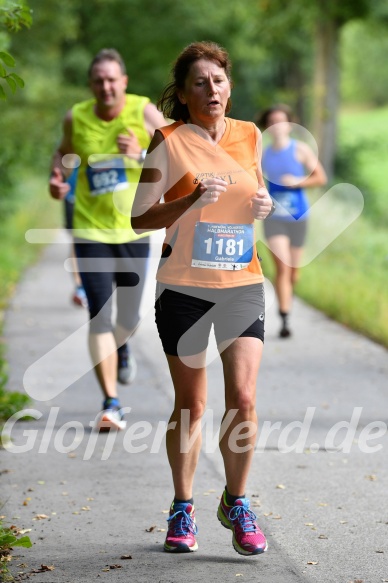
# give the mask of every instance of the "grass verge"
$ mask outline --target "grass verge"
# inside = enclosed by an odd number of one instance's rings
[[[388,251],[386,230],[382,227],[376,227],[368,220],[361,216],[315,258],[300,270],[300,279],[296,287],[296,295],[337,321],[383,345],[388,348]],[[263,269],[265,276],[272,280],[274,276],[274,266],[269,252],[264,243],[259,243],[259,253],[263,260]],[[309,232],[310,239],[314,237],[316,232],[314,225],[310,223]]]
[[[0,333],[2,328],[3,318],[3,312],[20,278],[27,267],[38,259],[42,250],[42,246],[28,244],[25,239],[25,233],[28,229],[35,228],[55,227],[60,225],[60,205],[49,198],[46,180],[35,176],[25,176],[19,181],[19,186],[15,188],[13,210],[0,225],[0,239],[3,243],[0,254]],[[0,336],[0,432],[4,422],[13,414],[23,408],[29,401],[27,396],[18,392],[11,392],[6,390],[7,378],[7,368],[5,358],[5,340]]]

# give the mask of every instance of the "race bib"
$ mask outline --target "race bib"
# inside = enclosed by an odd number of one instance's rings
[[[90,193],[91,196],[96,196],[112,192],[129,188],[125,171],[124,161],[120,158],[115,159],[105,160],[93,163],[93,166],[88,166],[86,170]]]
[[[192,259],[191,266],[199,268],[225,270],[240,270],[246,268],[251,261],[253,256],[254,236],[253,224],[220,224],[216,223],[196,222],[195,229]]]
[[[284,219],[288,220],[297,219],[308,211],[308,203],[306,198],[300,189],[289,190],[285,190],[279,191],[275,191],[271,194],[274,198],[276,202],[276,209],[274,213],[269,219]]]

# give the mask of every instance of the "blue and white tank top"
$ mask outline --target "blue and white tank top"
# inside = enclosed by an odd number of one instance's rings
[[[296,153],[296,141],[291,139],[289,145],[285,148],[281,150],[276,150],[271,146],[265,149],[262,160],[263,173],[268,183],[268,190],[271,196],[275,199],[277,208],[273,215],[268,220],[279,220],[290,221],[297,220],[304,215],[303,219],[307,218],[307,214],[309,206],[307,197],[303,188],[294,188],[292,189],[281,184],[281,177],[286,174],[291,174],[295,176],[305,176],[306,172],[302,163],[297,160]]]

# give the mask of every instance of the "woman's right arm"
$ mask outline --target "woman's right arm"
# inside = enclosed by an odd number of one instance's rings
[[[226,190],[226,182],[221,179],[215,178],[209,179],[199,183],[194,191],[172,201],[160,203],[163,196],[174,185],[172,176],[170,176],[168,152],[166,143],[161,132],[156,131],[150,144],[138,185],[132,210],[131,221],[132,228],[139,234],[145,231],[161,229],[171,225],[193,208],[197,208],[217,202],[220,194]]]

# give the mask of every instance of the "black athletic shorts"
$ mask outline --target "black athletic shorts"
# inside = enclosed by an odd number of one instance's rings
[[[257,284],[225,289],[210,289],[180,286],[167,286],[158,282],[156,290],[156,301],[155,305],[156,323],[165,354],[177,356],[191,356],[201,353],[207,348],[210,331],[213,324],[216,340],[218,345],[223,341],[235,339],[239,337],[255,337],[264,342],[264,329],[265,309],[264,284]]]
[[[264,220],[264,232],[266,239],[279,235],[284,235],[289,238],[292,247],[303,247],[305,242],[307,231],[307,220],[287,221],[272,219]]]
[[[137,241],[128,243],[112,244],[79,239],[75,239],[75,250],[82,283],[87,296],[90,319],[90,332],[95,333],[111,332],[114,328],[112,320],[112,295],[114,287],[116,287],[117,299],[117,311],[116,322],[128,331],[132,331],[138,324],[140,319],[139,309],[145,282],[150,244],[148,236]]]

